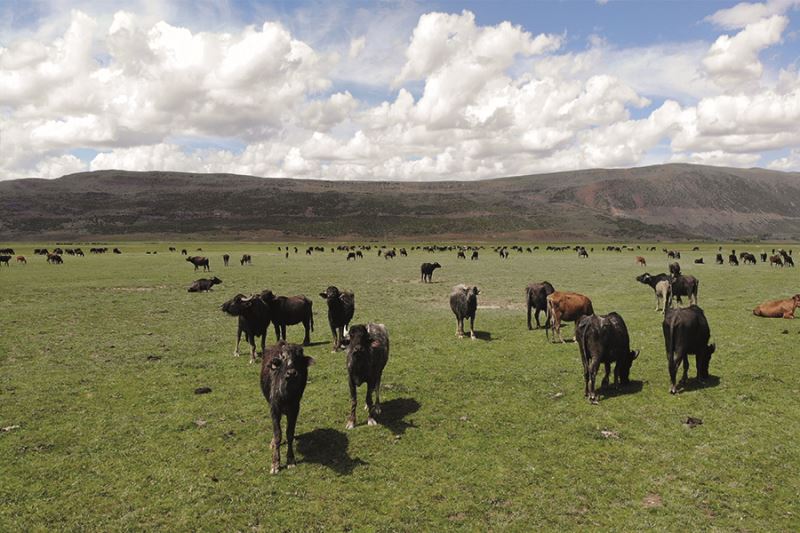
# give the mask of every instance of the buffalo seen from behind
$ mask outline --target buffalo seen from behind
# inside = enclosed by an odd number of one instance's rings
[[[605,374],[601,384],[601,388],[609,385],[610,365],[614,362],[614,384],[628,385],[630,369],[634,360],[638,357],[639,351],[631,351],[629,335],[625,322],[619,314],[613,312],[607,315],[589,315],[582,318],[576,323],[576,338],[579,348],[583,365],[585,387],[584,394],[592,404],[596,404],[598,397],[595,388],[595,380],[600,364],[605,365]]]
[[[280,468],[280,447],[282,438],[281,421],[284,414],[287,419],[287,467],[293,467],[295,463],[293,445],[295,430],[301,402],[308,378],[308,367],[314,364],[314,358],[304,355],[302,346],[281,341],[266,352],[262,362],[260,381],[262,392],[269,405],[273,429],[273,437],[271,441],[272,459],[270,473],[277,474]]]
[[[528,330],[533,330],[531,318],[532,314],[532,309],[535,311],[536,330],[541,328],[539,317],[540,312],[546,312],[547,306],[547,297],[555,291],[554,287],[547,281],[538,283],[529,284],[526,289],[527,324]]]
[[[213,286],[217,284],[222,284],[222,280],[216,277],[210,279],[201,278],[193,282],[188,289],[188,292],[206,292],[211,291]]]
[[[374,416],[381,414],[380,399],[380,387],[383,371],[387,363],[389,355],[389,339],[387,330],[383,324],[369,323],[365,325],[354,325],[351,329],[348,337],[344,342],[347,347],[347,360],[348,380],[351,403],[350,412],[347,420],[346,429],[353,429],[356,423],[357,389],[363,383],[367,383],[366,402],[365,408],[368,413],[367,425],[377,425]],[[375,395],[375,403],[371,402],[373,391]]]
[[[333,346],[332,351],[337,351],[342,345],[344,339],[345,331],[353,317],[355,308],[354,295],[351,291],[340,291],[336,286],[329,286],[325,292],[321,292],[320,296],[325,299],[328,307],[328,321],[333,337]]]
[[[210,271],[209,259],[205,257],[199,256],[191,256],[186,258],[186,261],[191,263],[194,265],[194,269],[197,270],[201,267],[203,268],[203,271]]]
[[[456,335],[459,339],[464,337],[464,323],[465,319],[469,319],[470,323],[470,336],[474,341],[475,337],[474,324],[477,307],[477,297],[480,292],[479,288],[475,286],[470,286],[463,284],[453,287],[450,297],[450,306],[457,319]]]
[[[688,354],[696,354],[697,378],[703,383],[709,376],[709,366],[711,357],[715,350],[715,344],[708,344],[710,333],[708,322],[702,309],[694,304],[684,308],[673,308],[666,311],[662,326],[668,362],[668,368],[671,382],[670,393],[675,395],[678,391],[676,383],[676,378],[678,367],[683,364],[683,375],[679,383],[685,383],[688,379],[688,371],[689,367]]]

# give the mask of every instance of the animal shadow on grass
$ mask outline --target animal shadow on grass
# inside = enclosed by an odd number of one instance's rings
[[[315,341],[317,342],[312,342],[307,345],[308,347],[312,347],[331,344],[331,341]]]
[[[679,392],[689,392],[709,388],[717,387],[721,380],[719,376],[709,375],[703,382],[696,378],[690,378],[679,388]]]
[[[348,453],[349,440],[345,433],[331,428],[321,428],[297,436],[297,451],[303,455],[303,462],[319,464],[330,468],[340,475],[350,475],[356,467],[369,464],[358,458],[351,458]]]
[[[381,414],[378,418],[379,423],[388,428],[396,435],[404,434],[407,429],[417,427],[414,423],[404,420],[405,417],[418,411],[421,406],[419,402],[412,398],[398,398],[389,401],[381,403]]]
[[[608,399],[629,394],[639,393],[643,388],[643,381],[639,380],[630,380],[627,385],[620,385],[615,386],[611,384],[604,387],[600,390],[603,398]]]
[[[477,329],[474,333],[476,339],[484,341],[493,341],[492,336],[490,332],[486,331],[477,331]]]

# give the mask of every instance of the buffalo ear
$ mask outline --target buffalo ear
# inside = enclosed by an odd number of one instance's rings
[[[281,366],[282,362],[280,358],[275,357],[271,360],[270,365],[273,370],[278,368]]]
[[[640,350],[635,350],[637,351],[631,351],[631,356],[632,360],[636,360],[638,357],[640,353]]]
[[[716,348],[716,347],[715,343],[713,343],[709,345],[708,350],[708,355],[710,356],[715,352]]]
[[[313,366],[315,363],[316,362],[314,358],[310,356],[304,356],[306,361],[307,366]]]

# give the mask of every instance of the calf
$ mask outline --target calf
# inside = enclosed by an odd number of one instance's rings
[[[656,311],[660,311],[663,313],[671,306],[672,294],[672,286],[669,280],[661,280],[655,285],[656,303]],[[663,306],[659,310],[659,301],[663,302]]]
[[[225,267],[227,267],[229,264],[230,255],[228,254],[223,254],[222,259],[223,257],[223,262]]]
[[[0,255],[0,264],[5,263],[7,267],[10,267],[10,261],[13,257],[10,255]]]
[[[432,281],[432,275],[436,268],[441,268],[441,265],[437,262],[435,263],[423,263],[421,266],[421,282],[426,283],[424,282],[431,283]]]
[[[670,393],[675,395],[678,391],[676,384],[676,376],[679,365],[683,364],[683,375],[680,382],[685,383],[688,378],[688,354],[696,354],[697,377],[701,382],[705,381],[709,376],[708,370],[711,357],[715,350],[715,344],[708,344],[710,333],[709,325],[702,309],[694,304],[688,307],[669,309],[665,314],[662,327],[665,341],[666,352],[671,383]]]
[[[246,297],[242,294],[237,294],[234,298],[222,304],[221,309],[229,315],[238,317],[237,336],[236,347],[233,355],[238,357],[241,334],[245,332],[246,340],[251,346],[251,364],[255,361],[256,355],[255,337],[261,337],[261,353],[264,354],[266,336],[271,317],[268,305],[258,294]]]
[[[478,287],[461,284],[453,287],[450,297],[450,303],[451,309],[455,315],[457,322],[456,335],[459,339],[464,337],[464,320],[469,317],[470,323],[470,336],[474,341],[475,337],[474,324],[477,306],[477,295],[481,293]]]
[[[286,340],[286,326],[289,325],[303,324],[305,332],[303,343],[306,346],[310,344],[310,332],[313,331],[313,302],[302,295],[289,297],[283,296],[275,296],[270,290],[266,290],[261,293],[261,299],[266,302],[269,308],[271,320],[275,330],[277,340]]]
[[[758,306],[752,311],[755,316],[771,318],[778,318],[793,319],[796,308],[800,306],[800,294],[795,294],[792,298],[788,299],[764,302]]]
[[[328,309],[328,322],[333,335],[333,352],[336,352],[343,343],[345,332],[349,325],[354,313],[354,294],[349,291],[340,291],[336,286],[329,286],[325,292],[321,292],[320,296],[327,301]]]
[[[368,412],[368,425],[376,425],[373,415],[381,414],[380,399],[380,387],[383,370],[387,363],[389,355],[389,340],[387,330],[383,324],[368,323],[367,325],[354,325],[349,332],[349,337],[343,341],[347,346],[347,358],[348,380],[351,403],[350,413],[347,420],[346,429],[353,429],[356,422],[357,388],[363,383],[367,383],[366,404],[365,408]],[[372,400],[372,394],[374,390],[376,400],[374,406]]]
[[[555,342],[556,334],[562,343],[566,343],[561,335],[561,321],[568,321],[577,322],[584,316],[594,314],[592,303],[588,297],[574,292],[565,292],[555,291],[547,297],[547,305],[546,336],[549,341],[549,328],[553,328],[553,342]]]
[[[549,282],[545,282],[529,284],[526,289],[527,323],[528,329],[532,331],[531,310],[535,309],[534,317],[537,325],[536,330],[541,328],[539,317],[540,312],[544,311],[546,314],[547,304],[547,297],[555,291],[554,287]]]
[[[605,365],[605,374],[600,387],[608,386],[611,362],[615,363],[614,372],[614,381],[615,387],[619,383],[626,386],[629,382],[629,374],[633,361],[638,357],[639,351],[631,351],[628,331],[625,322],[619,314],[613,312],[603,316],[594,315],[584,316],[576,325],[576,337],[581,355],[584,372],[585,389],[584,394],[592,404],[597,404],[597,394],[595,390],[595,381],[598,369],[601,363]]]
[[[210,271],[209,259],[205,257],[199,256],[191,256],[186,258],[186,261],[192,263],[194,266],[195,271],[202,266],[204,271]]]
[[[308,367],[314,364],[314,358],[304,355],[302,347],[282,341],[270,348],[263,358],[260,381],[262,393],[269,404],[273,428],[273,437],[271,441],[272,461],[270,473],[277,474],[280,468],[281,421],[284,414],[287,419],[287,468],[295,466],[293,443],[297,419],[299,414],[300,404],[307,383]]]
[[[635,259],[635,263],[638,267],[639,265],[645,267],[647,267],[645,258],[641,256],[637,256]]]
[[[223,281],[216,277],[210,279],[199,279],[193,282],[189,288],[187,292],[207,292],[212,290],[213,285],[222,283]]]

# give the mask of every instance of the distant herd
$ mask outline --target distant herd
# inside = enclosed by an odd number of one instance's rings
[[[250,347],[250,363],[255,362],[258,353],[262,354],[261,389],[270,406],[273,428],[271,473],[279,472],[282,416],[287,418],[287,465],[294,465],[293,439],[300,406],[313,358],[304,355],[302,346],[286,342],[286,326],[302,324],[305,331],[303,345],[309,345],[314,325],[312,301],[304,296],[278,296],[268,289],[253,295],[238,294],[221,305],[222,311],[237,318],[237,337],[234,355],[238,356],[242,333]],[[595,382],[600,366],[605,367],[601,387],[609,385],[612,362],[614,385],[629,384],[631,366],[640,353],[631,349],[629,333],[623,317],[614,312],[604,315],[595,315],[591,299],[584,295],[555,289],[548,281],[529,284],[525,290],[528,329],[542,328],[539,316],[544,311],[546,337],[565,342],[560,331],[563,322],[575,322],[575,339],[580,352],[584,373],[584,396],[595,405],[599,398]],[[698,305],[699,279],[683,274],[678,261],[669,264],[669,272],[652,275],[646,272],[634,279],[652,288],[656,299],[656,310],[664,314],[662,326],[670,379],[670,394],[676,394],[688,378],[689,355],[696,355],[697,378],[702,382],[709,378],[709,364],[717,345],[709,342],[711,331],[704,312]],[[351,430],[356,424],[356,389],[363,384],[367,384],[366,403],[368,425],[377,424],[374,417],[381,414],[380,397],[381,376],[389,358],[389,335],[385,325],[374,323],[350,325],[355,309],[355,296],[353,292],[330,286],[318,294],[327,304],[333,351],[346,349],[351,405],[346,427]],[[475,322],[480,290],[476,285],[460,284],[453,287],[449,297],[450,307],[456,319],[456,337],[463,338],[468,320],[470,338],[476,339]],[[787,299],[764,302],[753,310],[754,316],[791,319],[800,304],[800,293]],[[456,259],[478,260],[480,246],[415,246],[410,249],[431,252],[456,252]],[[759,260],[772,266],[793,267],[792,250],[773,250],[771,255],[761,251]],[[35,249],[33,254],[45,256],[48,263],[63,264],[62,255],[85,256],[80,248],[56,249]],[[732,250],[728,255],[728,265],[757,264],[755,254]],[[372,246],[341,246],[335,250],[346,253],[346,261],[362,259]],[[223,281],[214,277],[193,281],[188,292],[207,292]],[[0,250],[0,265],[10,266],[12,258],[20,265],[28,261],[9,247]],[[209,258],[202,256],[190,256],[185,248],[181,252],[196,270],[211,271]],[[586,260],[594,249],[583,246],[548,246],[547,251],[562,252],[571,250]],[[500,246],[493,249],[501,259],[508,259],[511,250],[521,253],[531,253],[539,247]],[[386,259],[408,256],[408,249],[377,247],[377,255]],[[420,267],[420,283],[430,283],[434,271],[443,265],[425,262]],[[274,326],[277,344],[265,347],[269,324]],[[663,249],[669,260],[680,259],[680,251]],[[306,255],[326,251],[321,245],[305,249]],[[627,246],[606,246],[605,251],[635,250]],[[253,264],[251,256],[245,253],[239,261],[242,266]],[[647,268],[646,258],[636,255],[634,265]],[[673,307],[673,301],[682,304],[682,296],[688,299],[688,307]],[[92,254],[105,254],[109,248],[90,248]],[[725,264],[720,247],[715,263]],[[230,254],[223,254],[223,264],[229,266]],[[289,257],[291,247],[277,248]],[[682,378],[677,381],[677,372],[682,367]],[[121,254],[120,248],[114,248],[112,253]],[[255,347],[260,337],[260,351]]]

